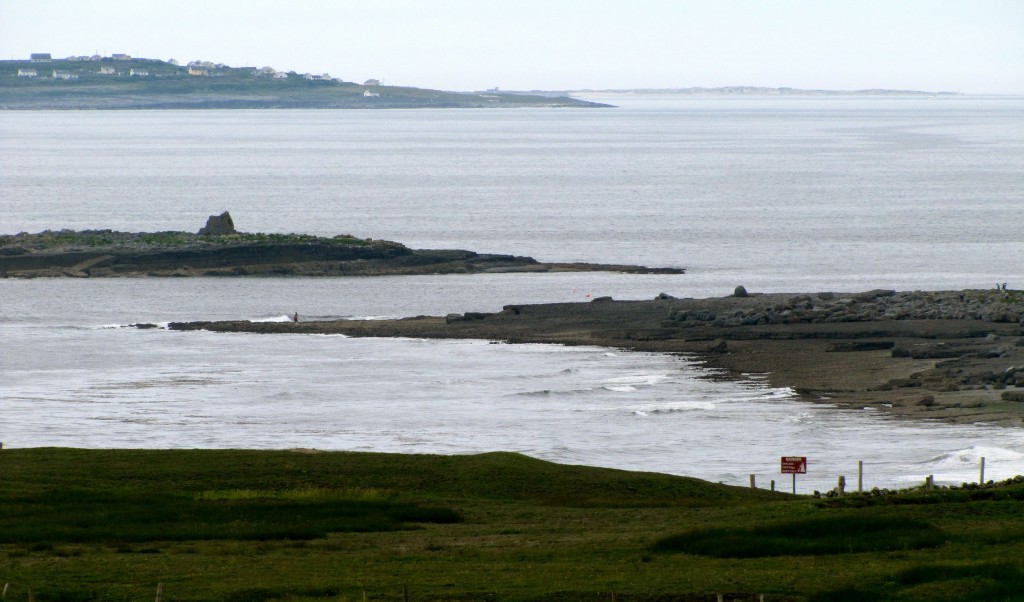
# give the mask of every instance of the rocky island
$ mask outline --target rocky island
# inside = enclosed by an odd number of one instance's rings
[[[529,257],[499,254],[483,254],[465,250],[416,250],[397,242],[359,238],[349,235],[323,237],[301,234],[238,233],[229,212],[217,216],[211,216],[205,226],[195,233],[173,231],[149,233],[128,233],[109,230],[49,231],[34,234],[0,235],[0,277],[127,277],[248,276],[363,276],[501,272],[604,271],[631,273],[683,273],[684,269],[584,263],[544,263]]]
[[[749,294],[740,286],[732,296],[709,299],[680,299],[664,294],[653,300],[624,302],[601,297],[588,303],[510,305],[497,312],[386,320],[283,323],[223,322],[173,323],[170,329],[265,333],[325,333],[363,336],[485,339],[500,342],[607,346],[631,350],[678,353],[697,358],[717,376],[740,379],[763,373],[771,386],[790,388],[807,400],[902,417],[1021,426],[1024,415],[1024,291],[984,290],[909,292],[878,290],[859,293]]]

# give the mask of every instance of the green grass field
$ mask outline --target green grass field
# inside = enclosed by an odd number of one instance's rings
[[[507,452],[457,457],[333,452],[199,450],[195,451],[37,449],[0,450],[0,586],[4,600],[155,600],[203,600],[534,600],[713,601],[722,593],[725,600],[815,601],[862,600],[1024,600],[1024,483],[989,489],[901,493],[891,496],[816,499],[721,485],[683,477],[558,465]]]

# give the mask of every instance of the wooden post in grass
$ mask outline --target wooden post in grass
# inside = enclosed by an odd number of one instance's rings
[[[157,587],[155,602],[162,602],[162,582],[158,582]]]
[[[750,474],[749,476],[749,480],[750,488],[752,489],[756,489],[756,475],[754,474]]]
[[[837,486],[838,494],[839,496],[843,496],[845,492],[845,488],[846,484],[845,476],[841,475],[838,478]]]
[[[771,491],[775,492],[775,481],[774,479],[770,481],[770,487]]]
[[[717,602],[724,602],[724,595],[722,594],[717,594]]]
[[[928,475],[925,480],[925,490],[929,491],[933,489],[934,484],[933,475]]]
[[[863,460],[858,461],[858,493],[863,493]]]
[[[983,485],[985,482],[985,457],[980,457],[979,478],[979,485]]]

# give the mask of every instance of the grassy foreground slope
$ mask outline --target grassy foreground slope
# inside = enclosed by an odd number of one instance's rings
[[[714,600],[719,592],[729,600],[937,600],[1015,600],[1024,585],[1024,485],[867,498],[815,499],[725,486],[682,477],[553,464],[510,453],[454,456],[223,450],[87,450],[40,448],[0,450],[0,587],[8,583],[5,600],[152,600],[158,593],[165,600]]]

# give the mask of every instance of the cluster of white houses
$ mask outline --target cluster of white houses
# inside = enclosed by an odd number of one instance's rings
[[[65,70],[53,69],[51,73],[51,78],[59,80],[69,80],[78,79],[79,75]],[[50,53],[31,53],[30,57],[31,63],[49,63],[54,60]],[[100,61],[106,58],[99,55],[86,56],[71,56],[62,60],[71,62]],[[40,76],[38,70],[31,68],[19,68],[16,76],[32,78]],[[109,66],[100,66],[96,73],[102,75],[116,75],[116,68]],[[117,61],[131,61],[132,57],[126,54],[112,54],[109,59]],[[130,76],[148,76],[148,70],[132,68],[128,71]]]
[[[51,73],[52,79],[61,80],[71,80],[78,79],[80,75],[64,70],[53,69]],[[19,68],[17,73],[18,77],[25,77],[32,78],[38,76],[38,70],[29,68]],[[144,69],[131,68],[129,71],[129,76],[140,77],[148,76],[149,72]],[[102,75],[116,75],[116,70],[112,67],[101,67],[96,73]]]
[[[28,58],[34,62],[48,62],[54,59],[49,52],[33,52]],[[85,60],[101,60],[104,58],[96,53],[91,56],[70,56],[64,60],[80,61]],[[131,60],[131,56],[127,54],[111,54],[111,59],[116,60]]]

